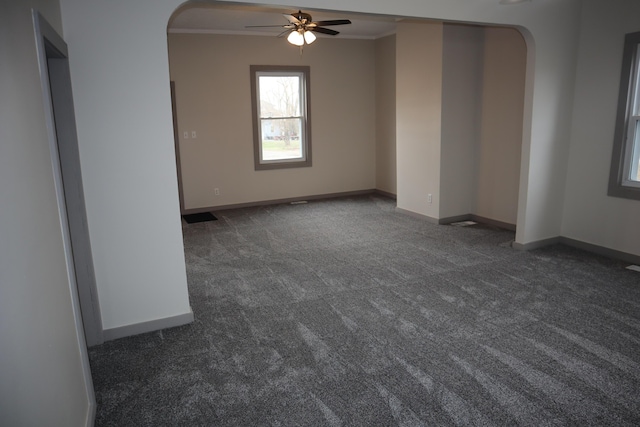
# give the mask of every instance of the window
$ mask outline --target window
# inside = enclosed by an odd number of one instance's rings
[[[616,124],[614,145],[608,195],[612,196],[628,198],[640,200],[640,32],[625,35],[625,40]]]
[[[254,158],[256,170],[275,169],[311,166],[311,143],[309,109],[310,101],[309,80],[310,68],[306,66],[250,66],[251,80],[254,137]]]

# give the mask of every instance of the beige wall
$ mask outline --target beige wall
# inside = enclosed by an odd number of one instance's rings
[[[303,53],[280,38],[202,34],[169,34],[170,78],[175,81],[185,208],[190,209],[323,194],[373,189],[375,185],[375,43],[369,40],[343,40],[320,38],[312,45],[305,48]],[[254,171],[249,65],[310,65],[311,71],[312,168]],[[191,138],[191,131],[196,131],[197,139]],[[189,132],[189,139],[182,138],[185,131]],[[219,188],[220,195],[214,195],[214,188]]]
[[[396,62],[397,178],[397,204],[398,208],[437,219],[439,214],[442,83],[443,24],[439,22],[425,22],[423,23],[399,23],[397,27],[396,40]],[[432,202],[428,203],[427,194],[432,194]]]
[[[391,194],[397,194],[396,181],[396,61],[395,54],[396,36],[392,35],[376,40],[375,45],[376,115],[376,188]]]
[[[322,39],[299,55],[298,50],[276,38],[195,34],[171,34],[169,38],[171,77],[176,83],[178,125],[185,208],[191,209],[375,188],[397,194],[397,168],[408,192],[399,202],[400,208],[416,211],[434,218],[445,218],[472,213],[511,224],[516,224],[521,145],[526,49],[521,35],[516,29],[422,22],[400,25],[403,41],[409,33],[410,42],[398,42],[394,35],[374,41]],[[312,144],[314,165],[310,168],[264,171],[254,171],[248,68],[250,64],[311,64]],[[396,131],[412,148],[396,147]],[[440,45],[436,48],[434,38],[423,33],[430,31],[440,32]],[[422,52],[424,63],[419,65],[417,52]],[[396,130],[396,119],[403,122],[403,127]],[[414,149],[423,150],[423,156],[415,156]],[[396,150],[407,155],[396,158]],[[426,201],[431,192],[432,204]]]
[[[518,203],[522,144],[524,96],[527,48],[523,36],[514,28],[485,27],[482,77],[482,115],[479,145],[477,195],[477,205],[474,213],[480,216],[511,224],[516,224]]]
[[[437,28],[438,24],[424,22],[399,25],[397,39],[398,207],[437,219],[442,219],[471,214],[516,225],[521,158],[526,46],[520,33],[513,28],[487,27],[445,23],[437,35],[427,34]],[[428,203],[428,193],[432,193],[432,203]]]

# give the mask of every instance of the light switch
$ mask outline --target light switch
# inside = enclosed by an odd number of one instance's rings
[[[196,131],[192,131],[191,136],[191,137],[195,139],[196,137]]]
[[[183,138],[186,139],[190,138],[189,137],[189,135],[187,131],[186,130],[183,134]]]

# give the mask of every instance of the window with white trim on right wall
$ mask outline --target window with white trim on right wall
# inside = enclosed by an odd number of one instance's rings
[[[640,32],[626,34],[624,48],[616,124],[608,194],[612,196],[640,200]]]

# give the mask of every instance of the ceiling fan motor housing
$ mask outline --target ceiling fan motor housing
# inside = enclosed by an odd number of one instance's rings
[[[297,19],[304,25],[304,24],[308,24],[312,22],[312,18],[310,14],[304,13],[299,10],[298,12],[290,14]]]

